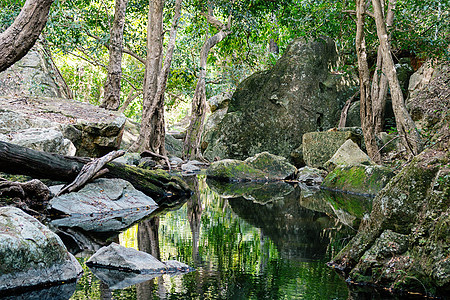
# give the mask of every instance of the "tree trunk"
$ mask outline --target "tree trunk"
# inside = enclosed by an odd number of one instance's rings
[[[362,0],[356,0],[357,28],[355,45],[356,43],[356,50],[358,58],[358,64],[360,87],[360,111],[361,123],[366,147],[368,154],[374,162],[379,163],[382,161],[378,149],[375,138],[373,120],[371,97],[370,80],[370,74],[367,59],[366,45],[364,36],[365,14],[365,2]]]
[[[388,80],[391,93],[393,109],[395,117],[398,132],[402,140],[402,143],[410,154],[416,155],[420,152],[422,147],[421,143],[421,139],[416,127],[407,110],[404,101],[403,96],[392,57],[385,20],[383,14],[380,0],[372,0],[378,37],[382,54],[383,63],[386,67],[386,75]],[[392,5],[392,9],[395,10],[396,1],[393,0]]]
[[[385,118],[385,113],[386,101],[388,90],[388,80],[386,76],[386,65],[383,61],[381,46],[379,46],[377,53],[377,62],[376,67],[373,78],[372,85],[372,101],[374,118],[375,134],[378,135],[383,131]],[[393,26],[394,14],[394,9],[392,1],[389,1],[387,10],[386,19],[386,25],[388,29]]]
[[[85,164],[91,161],[89,158],[69,157],[34,150],[8,143],[0,141],[0,172],[4,172],[10,174],[17,174],[26,175],[36,178],[45,178],[53,180],[70,182],[75,179]],[[149,196],[154,198],[159,204],[163,198],[176,199],[183,196],[190,195],[191,191],[183,181],[176,177],[169,176],[166,172],[154,171],[112,162],[107,164],[106,167],[109,171],[105,176],[111,178],[120,178],[128,181],[137,189]]]
[[[127,97],[122,105],[118,111],[118,112],[123,113],[124,113],[127,108],[141,93],[140,91],[136,91],[133,89],[131,89]]]
[[[203,132],[203,128],[205,117],[207,111],[206,92],[206,75],[207,59],[210,49],[225,38],[229,32],[226,27],[206,40],[202,48],[200,56],[200,68],[199,77],[192,102],[191,115],[190,122],[184,142],[184,147],[183,151],[185,158],[190,159],[202,158],[200,146],[201,142],[201,137]],[[207,17],[211,19],[211,16]]]
[[[146,73],[144,85],[143,112],[140,135],[136,143],[132,148],[135,151],[141,152],[147,150],[165,156],[164,100],[164,93],[170,68],[175,45],[178,21],[180,14],[182,0],[176,0],[174,17],[172,25],[164,63],[164,67],[162,67],[163,22],[163,13],[164,1],[150,1],[149,19],[147,43],[148,52],[146,66]]]
[[[120,105],[121,70],[124,26],[126,9],[128,0],[116,0],[114,20],[110,31],[109,54],[109,60],[107,77],[104,89],[104,97],[101,107],[111,110],[117,110]]]
[[[13,24],[0,34],[0,72],[5,70],[23,57],[32,48],[44,27],[47,21],[48,13],[53,0],[27,0],[18,16],[15,20]]]

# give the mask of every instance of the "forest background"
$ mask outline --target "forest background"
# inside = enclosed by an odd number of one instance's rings
[[[406,56],[416,70],[426,59],[450,60],[449,50],[450,38],[450,1],[426,0],[365,1],[357,0],[279,0],[235,0],[231,1],[211,0],[128,0],[104,1],[74,0],[57,0],[52,3],[45,27],[39,39],[51,55],[71,90],[73,99],[122,111],[134,121],[151,120],[141,132],[150,132],[150,136],[140,138],[135,150],[149,149],[157,153],[163,153],[164,140],[155,139],[192,112],[199,117],[200,128],[204,120],[206,99],[224,92],[232,93],[240,82],[253,73],[270,68],[294,38],[302,37],[307,40],[327,35],[335,40],[342,62],[339,72],[357,74],[361,42],[361,31],[370,79],[382,69],[377,69],[377,52],[380,43],[373,3],[381,3],[383,20],[389,36],[389,46],[395,63]],[[0,0],[0,32],[9,27],[18,15],[25,2],[17,0]],[[119,72],[119,82],[116,103],[109,105],[106,99],[110,97],[113,78]],[[192,133],[195,141],[201,134],[191,119],[188,135]],[[120,49],[119,71],[112,59],[114,49]],[[198,140],[185,150],[197,156]],[[118,29],[124,32],[117,36]],[[360,81],[362,75],[359,68]]]

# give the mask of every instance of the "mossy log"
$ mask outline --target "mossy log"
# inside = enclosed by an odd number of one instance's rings
[[[59,181],[70,182],[74,180],[85,164],[91,161],[91,158],[72,157],[39,151],[0,141],[0,172],[4,172],[10,174],[28,175],[34,178],[55,180]],[[120,178],[128,181],[137,189],[154,199],[158,203],[167,201],[161,201],[168,197],[172,199],[190,195],[191,191],[187,185],[178,177],[169,175],[167,172],[160,170],[149,170],[118,163],[112,162],[105,165],[109,172],[104,176],[111,178]]]

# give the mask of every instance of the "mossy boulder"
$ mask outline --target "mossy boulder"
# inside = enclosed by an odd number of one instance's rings
[[[248,158],[244,161],[231,159],[226,159],[212,163],[207,170],[207,176],[216,180],[229,181],[270,181],[283,180],[293,176],[297,170],[294,166],[287,162],[285,158],[268,153],[267,151]]]
[[[363,165],[355,165],[351,166],[338,166],[331,172],[325,178],[322,184],[322,187],[328,189],[360,194],[375,195],[385,187],[394,175],[394,173],[388,168],[376,165],[367,166]]]
[[[369,219],[361,225],[358,233],[350,242],[333,260],[330,264],[348,274],[353,282],[376,285],[387,288],[405,290],[424,294],[429,293],[439,296],[446,296],[450,294],[450,246],[449,242],[450,206],[450,154],[445,148],[441,150],[429,149],[417,156],[398,174],[391,181],[376,197],[373,202],[373,208]]]
[[[355,83],[345,75],[335,72],[339,60],[334,42],[326,37],[307,42],[303,39],[297,39],[288,46],[283,55],[272,69],[256,73],[252,75],[240,83],[229,102],[228,109],[216,126],[207,132],[203,137],[204,152],[203,156],[212,162],[216,158],[244,159],[264,151],[289,158],[292,151],[301,145],[303,133],[328,129],[336,126],[339,120],[341,107],[347,98],[353,93],[352,88]]]
[[[81,267],[74,257],[69,253],[59,237],[36,219],[28,215],[19,209],[11,207],[1,207],[0,212],[0,292],[5,290],[29,287],[32,286],[59,283],[64,281],[75,280],[82,271]]]
[[[262,152],[246,159],[245,162],[256,169],[260,170],[267,174],[270,180],[282,180],[286,179],[296,173],[297,171],[296,167],[289,163],[286,158],[268,153],[269,152]]]
[[[347,140],[350,139],[360,147],[362,143],[362,132],[358,129],[349,128],[344,130],[337,130],[321,132],[308,132],[303,135],[303,158],[307,166],[318,168],[325,168],[326,163]]]

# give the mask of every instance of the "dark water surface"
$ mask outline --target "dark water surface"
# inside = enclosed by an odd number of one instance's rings
[[[140,223],[121,233],[118,240],[123,246],[132,247],[148,252],[162,260],[175,259],[193,267],[197,270],[187,274],[170,277],[166,275],[122,289],[112,290],[98,279],[93,274],[83,263],[92,254],[86,252],[76,255],[86,271],[79,281],[71,299],[348,299],[349,293],[345,280],[325,265],[328,260],[342,248],[355,232],[350,226],[345,225],[333,216],[333,205],[311,196],[292,186],[279,184],[238,187],[216,184],[212,191],[202,177],[194,183],[197,190],[194,196],[179,208],[163,212],[158,216]]]

